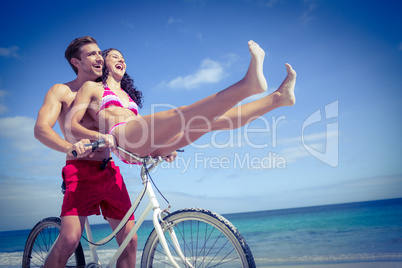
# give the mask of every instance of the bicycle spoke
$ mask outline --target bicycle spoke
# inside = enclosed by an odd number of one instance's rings
[[[168,246],[175,260],[184,267],[188,267],[186,260],[194,267],[212,267],[227,266],[231,267],[230,263],[234,263],[234,267],[240,260],[228,239],[217,229],[208,223],[195,220],[182,221],[184,222],[175,223],[173,228],[181,247],[185,260],[181,259],[173,244],[167,230],[165,235]],[[158,245],[154,253],[153,264],[158,263],[169,266],[172,266],[160,245]]]
[[[44,262],[48,254],[57,238],[59,234],[60,222],[61,222],[59,218],[51,217],[42,220],[34,227],[29,235],[25,246],[23,258],[23,263],[22,267],[43,267]],[[81,243],[79,245],[74,253],[68,260],[66,267],[84,267],[85,263],[84,255],[83,253]]]

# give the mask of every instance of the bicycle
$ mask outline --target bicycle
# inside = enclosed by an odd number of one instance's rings
[[[123,242],[110,260],[106,267],[113,267],[130,240],[140,227],[149,213],[153,210],[152,219],[154,226],[145,244],[141,259],[141,267],[235,267],[254,268],[255,264],[253,256],[245,240],[237,229],[226,219],[220,215],[208,210],[197,208],[183,209],[170,213],[170,202],[166,209],[161,209],[152,187],[153,182],[149,172],[162,162],[161,156],[154,158],[150,156],[141,158],[119,147],[118,149],[135,159],[142,162],[141,177],[144,187],[116,229],[108,236],[95,243],[92,234],[88,219],[85,223],[85,229],[93,261],[86,264],[81,241],[75,251],[68,261],[67,267],[80,267],[93,268],[102,267],[97,253],[96,248],[112,240],[125,224],[137,208],[146,193],[149,198],[148,204]],[[58,236],[60,225],[60,219],[52,217],[44,219],[35,225],[28,237],[24,250],[22,267],[42,267],[47,255]],[[101,140],[87,145],[95,149],[103,145]]]

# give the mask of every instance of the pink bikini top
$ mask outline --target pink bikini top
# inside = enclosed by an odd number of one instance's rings
[[[136,115],[138,115],[138,108],[137,104],[133,101],[129,95],[127,95],[129,99],[129,103],[128,107],[123,107],[122,103],[120,99],[112,90],[107,87],[105,87],[104,92],[102,97],[101,106],[100,110],[95,114],[98,114],[101,110],[114,106],[125,108],[128,109],[134,113]]]

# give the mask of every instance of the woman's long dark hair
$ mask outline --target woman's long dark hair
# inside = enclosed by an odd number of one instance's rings
[[[121,86],[122,88],[140,108],[142,108],[143,96],[142,92],[138,90],[137,89],[135,85],[134,87],[134,80],[126,73],[125,73],[121,81]],[[106,67],[106,64],[104,64],[103,69],[103,75],[95,81],[100,82],[101,82],[106,85],[106,83],[108,76],[109,72]],[[106,59],[106,56],[113,50],[120,52],[122,54],[120,51],[114,48],[105,49],[102,53],[103,58]]]

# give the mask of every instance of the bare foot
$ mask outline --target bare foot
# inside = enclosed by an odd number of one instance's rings
[[[286,63],[287,76],[286,77],[280,86],[275,92],[279,93],[279,97],[278,101],[280,106],[291,106],[295,104],[296,100],[294,92],[297,74],[296,73],[293,69],[291,65]]]
[[[245,87],[250,91],[251,95],[265,92],[267,89],[267,83],[265,78],[263,74],[263,64],[265,56],[265,52],[258,44],[253,41],[249,41],[248,44],[251,55],[251,61],[247,72],[243,80]]]

